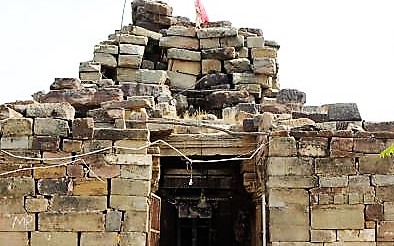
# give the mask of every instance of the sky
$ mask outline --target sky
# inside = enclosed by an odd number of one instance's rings
[[[363,119],[369,121],[394,121],[393,93],[394,89],[394,18],[392,12],[394,2],[387,0],[246,0],[239,1],[211,0],[201,0],[211,21],[228,20],[236,27],[254,27],[263,29],[265,39],[277,41],[281,46],[278,56],[280,67],[279,72],[281,89],[289,88],[301,90],[307,94],[307,105],[321,105],[329,103],[341,103],[356,102]],[[43,90],[48,93],[50,84],[58,77],[78,77],[79,62],[91,60],[93,56],[93,47],[121,26],[122,12],[124,0],[16,0],[4,2],[0,10],[0,45],[1,49],[0,68],[2,84],[0,91],[0,103],[31,99],[32,93]],[[189,17],[194,20],[194,0],[162,0],[174,7],[173,14]],[[131,23],[131,0],[126,2],[124,25]]]

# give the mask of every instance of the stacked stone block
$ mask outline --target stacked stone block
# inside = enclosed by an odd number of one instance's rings
[[[372,133],[345,131],[327,131],[323,132],[305,131],[296,131],[292,132],[272,132],[269,141],[269,152],[267,162],[267,188],[269,215],[269,232],[271,245],[389,245],[394,242],[388,231],[392,231],[391,216],[391,190],[394,184],[390,169],[393,161],[389,159],[383,159],[379,157],[379,151],[392,142],[392,134],[381,134],[381,138],[368,138]]]

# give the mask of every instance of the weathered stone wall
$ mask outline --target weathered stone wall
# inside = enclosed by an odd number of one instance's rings
[[[296,131],[292,132],[273,132],[269,139],[269,153],[266,165],[267,174],[266,179],[269,214],[268,218],[269,241],[274,245],[393,245],[394,241],[393,232],[394,225],[393,218],[394,161],[390,159],[381,159],[378,154],[382,149],[393,141],[394,134],[385,132],[376,133],[362,132],[354,133],[350,131],[320,132],[307,132]]]
[[[149,133],[147,129],[129,129],[95,128],[93,118],[74,118],[75,110],[69,103],[33,103],[25,105],[13,105],[19,112],[4,106],[1,111],[3,119],[0,124],[1,131],[0,174],[0,245],[31,246],[56,245],[60,246],[119,245],[145,245],[148,229],[149,207],[148,203],[151,187],[153,161],[158,162],[145,148],[138,150],[132,149],[149,144]]]

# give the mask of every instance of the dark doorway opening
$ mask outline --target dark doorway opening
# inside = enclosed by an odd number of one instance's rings
[[[160,246],[209,246],[213,245],[240,246],[251,246],[251,218],[254,214],[251,196],[244,190],[242,178],[240,171],[240,162],[222,162],[202,164],[194,164],[191,170],[183,159],[173,157],[161,158],[161,176],[158,194],[162,198],[161,219],[161,227]]]

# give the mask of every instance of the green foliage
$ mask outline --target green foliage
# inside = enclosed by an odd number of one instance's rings
[[[394,155],[394,143],[392,144],[382,151],[380,152],[379,156],[382,158],[393,157]]]

